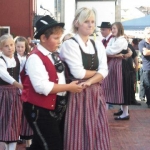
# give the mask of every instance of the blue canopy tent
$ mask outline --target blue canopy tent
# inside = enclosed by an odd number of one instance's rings
[[[146,26],[147,27],[150,27],[150,15],[146,15],[148,16],[143,17],[130,20],[126,21],[123,21],[122,24],[125,30],[144,30]]]

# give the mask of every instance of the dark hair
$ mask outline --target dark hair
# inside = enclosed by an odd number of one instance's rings
[[[56,32],[56,34],[61,32],[62,34],[64,31],[64,29],[60,26],[55,26],[50,28],[44,32],[45,37],[48,39],[51,34],[55,34]]]
[[[132,42],[134,45],[138,45],[139,41],[139,39],[138,38],[134,38],[132,41]]]
[[[124,29],[122,24],[120,23],[122,22],[115,22],[112,24],[112,28],[115,24],[118,30],[117,37],[124,35]]]
[[[24,56],[28,55],[28,54],[30,51],[29,45],[27,39],[26,38],[22,36],[18,36],[15,40],[15,44],[18,42],[25,42],[25,49]],[[17,53],[15,50],[15,55]]]

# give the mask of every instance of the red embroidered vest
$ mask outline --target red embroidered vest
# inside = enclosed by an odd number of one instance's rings
[[[24,68],[20,75],[21,75],[21,78],[23,86],[24,87],[22,92],[21,99],[22,100],[25,102],[28,102],[37,106],[45,108],[50,110],[54,110],[55,109],[56,101],[56,94],[50,94],[47,96],[40,94],[36,92],[35,91],[31,83],[29,76],[25,74],[25,66]],[[50,78],[49,77],[49,81],[56,83],[58,83],[58,78],[55,67],[47,56],[43,55],[36,47],[31,53],[30,55],[35,54],[39,56],[43,63],[47,71]]]
[[[103,39],[102,42],[105,47],[106,48],[109,41],[113,36],[112,34],[107,40]]]
[[[105,47],[106,48],[109,41],[113,36],[112,34],[108,39],[109,40],[104,40],[103,38],[102,42]],[[107,57],[107,62],[109,62],[111,58],[109,57]]]

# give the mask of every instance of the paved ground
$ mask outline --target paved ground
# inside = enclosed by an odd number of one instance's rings
[[[150,109],[148,109],[146,104],[144,103],[146,102],[141,102],[142,105],[140,106],[135,106],[133,105],[129,107],[130,119],[129,121],[115,121],[114,118],[113,113],[117,111],[119,107],[120,106],[113,106],[113,108],[109,109],[108,112],[108,116],[110,131],[111,144],[112,150],[150,150]],[[17,150],[25,150],[23,143],[22,145],[18,145]]]

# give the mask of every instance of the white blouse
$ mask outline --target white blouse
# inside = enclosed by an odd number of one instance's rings
[[[106,54],[109,55],[114,55],[119,53],[123,50],[127,50],[128,44],[127,40],[123,37],[125,36],[121,36],[117,38],[115,37],[111,38],[108,44],[107,45],[106,50]]]
[[[83,79],[86,73],[86,69],[85,71],[82,61],[82,58],[81,51],[79,47],[79,46],[80,45],[83,51],[88,54],[94,54],[95,52],[93,45],[89,39],[87,42],[87,47],[79,35],[78,34],[74,37],[78,42],[78,43],[71,39],[64,42],[60,48],[60,57],[67,63],[69,68],[70,68],[71,73],[75,78],[79,79]],[[107,76],[108,72],[107,60],[106,55],[105,49],[101,41],[95,41],[95,45],[96,45],[99,62],[98,70],[97,72],[101,74],[104,78]],[[79,43],[79,45],[77,44]]]
[[[35,91],[40,94],[43,94],[47,96],[51,91],[53,89],[54,83],[54,82],[49,81],[49,76],[47,71],[42,61],[37,54],[33,54],[29,56],[26,63],[25,70],[30,79]],[[41,45],[39,44],[37,47],[38,50],[46,56],[54,63],[51,55],[52,53],[50,52]],[[60,73],[57,73],[58,77],[58,84],[66,84],[64,73],[64,72]],[[66,92],[60,92],[56,94],[62,96],[66,94]]]
[[[17,56],[19,60],[20,64],[20,72],[21,72],[25,64],[26,60],[26,56],[20,56],[17,52]]]
[[[4,60],[0,58],[0,78],[6,82],[10,84],[14,84],[12,83],[16,80],[14,78],[10,76],[7,70],[7,68],[17,67],[16,66],[16,62],[14,58],[15,57],[10,58],[2,54],[2,56],[5,60],[4,62]]]

